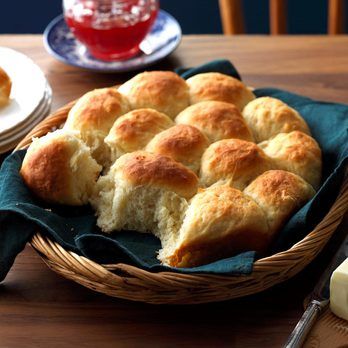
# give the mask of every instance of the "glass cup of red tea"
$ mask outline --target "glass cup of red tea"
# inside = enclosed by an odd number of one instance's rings
[[[98,59],[107,61],[122,60],[135,56],[139,51],[139,45],[150,30],[153,23],[157,17],[158,9],[158,0],[63,0],[63,5],[65,20],[76,39],[87,48],[91,55]]]

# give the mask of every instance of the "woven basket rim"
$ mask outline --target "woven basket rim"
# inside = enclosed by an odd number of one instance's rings
[[[348,207],[348,178],[346,174],[337,198],[325,216],[312,231],[290,248],[257,260],[254,262],[252,274],[247,275],[225,274],[221,275],[202,273],[188,274],[171,271],[154,272],[124,263],[112,264],[99,264],[85,257],[63,248],[60,244],[38,232],[31,240],[31,244],[50,268],[64,276],[94,290],[110,295],[138,301],[153,303],[198,303],[216,301],[207,297],[197,300],[186,294],[181,302],[179,295],[176,299],[171,299],[169,295],[165,297],[154,298],[152,292],[148,297],[140,298],[126,291],[122,292],[120,288],[128,286],[133,282],[135,287],[148,286],[155,292],[165,291],[160,287],[167,286],[177,289],[183,287],[186,282],[189,289],[200,288],[205,285],[213,288],[233,286],[236,281],[240,287],[235,291],[231,288],[222,295],[217,291],[215,295],[216,300],[222,300],[246,295],[261,291],[289,278],[299,272],[319,253],[331,236],[342,219]],[[29,146],[33,137],[39,137],[54,129],[59,128],[64,122],[69,111],[76,101],[73,101],[60,108],[35,127],[18,145],[15,150],[23,149]],[[243,283],[251,282],[250,286],[242,294]],[[121,280],[122,285],[114,285]],[[279,277],[275,276],[279,273]]]

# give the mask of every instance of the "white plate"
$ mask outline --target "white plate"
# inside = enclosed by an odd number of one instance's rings
[[[32,128],[32,127],[29,128],[19,133],[17,138],[12,139],[11,141],[4,144],[0,145],[0,154],[11,150],[15,148],[19,142],[23,139],[26,134],[29,133]],[[37,121],[33,126],[35,126],[36,125],[46,117],[50,111],[50,107],[46,106],[45,114],[44,112],[42,115]]]
[[[0,135],[0,144],[8,140],[6,139],[12,138],[23,129],[33,128],[35,123],[36,119],[41,117],[41,113],[48,104],[50,107],[52,100],[52,92],[51,88],[47,83],[47,88],[45,92],[44,97],[40,103],[35,109],[32,114],[27,117],[24,121],[17,125],[17,127],[11,129],[1,134]]]
[[[24,137],[27,134],[40,122],[49,114],[51,107],[51,98],[48,93],[47,98],[45,98],[45,102],[41,104],[37,110],[37,114],[36,114],[34,119],[25,127],[18,131],[13,135],[5,139],[0,141],[0,153],[6,152],[14,148]]]
[[[14,50],[0,46],[0,66],[5,70],[12,80],[11,101],[8,105],[0,109],[0,136],[18,126],[28,118],[43,100],[45,94],[47,81],[42,71],[33,61],[23,54]]]

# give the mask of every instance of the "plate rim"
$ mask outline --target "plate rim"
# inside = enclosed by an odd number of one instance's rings
[[[43,33],[43,43],[45,48],[48,53],[58,60],[68,65],[76,67],[84,70],[89,71],[100,73],[124,73],[141,69],[145,68],[158,62],[162,60],[175,51],[179,45],[182,39],[182,30],[180,25],[178,21],[171,14],[164,10],[160,9],[159,12],[170,18],[176,25],[178,30],[177,37],[178,37],[174,44],[172,49],[169,52],[158,58],[138,65],[129,67],[109,68],[91,68],[84,66],[78,64],[70,61],[63,56],[59,55],[51,46],[48,39],[49,35],[54,27],[62,20],[64,20],[64,14],[61,14],[56,17],[48,24]]]

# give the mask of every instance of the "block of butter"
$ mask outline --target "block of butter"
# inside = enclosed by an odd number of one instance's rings
[[[331,277],[330,284],[330,307],[332,312],[337,316],[346,320],[348,320],[348,257],[333,273]]]

